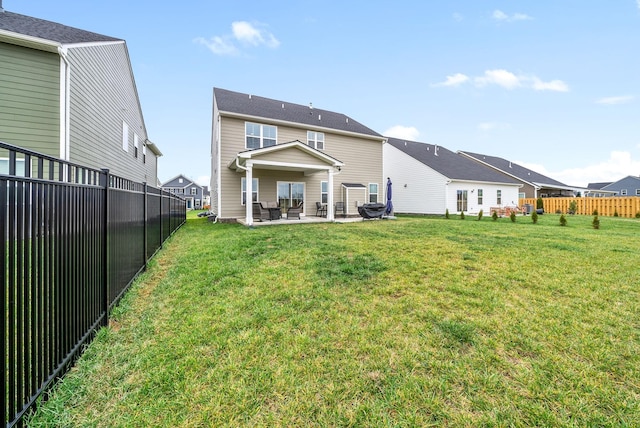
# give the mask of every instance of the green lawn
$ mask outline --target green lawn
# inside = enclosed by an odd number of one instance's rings
[[[567,216],[567,227],[559,226],[559,216],[544,214],[535,225],[528,216],[515,221],[486,217],[414,218],[346,224],[296,224],[250,229],[237,225],[215,224],[190,216],[187,224],[170,239],[115,312],[110,327],[100,331],[96,340],[30,422],[30,426],[154,427],[253,426],[493,426],[640,426],[640,303],[639,288],[640,220],[602,217],[600,230],[592,229],[592,217]]]

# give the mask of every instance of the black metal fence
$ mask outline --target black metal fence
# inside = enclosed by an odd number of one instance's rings
[[[107,325],[109,312],[166,239],[186,221],[186,201],[159,189],[111,175],[108,170],[94,170],[0,142],[0,235],[2,268],[0,272],[0,298],[6,314],[1,318],[2,344],[0,383],[3,389],[0,409],[5,427],[20,425],[24,415],[55,379],[65,373],[100,327]]]

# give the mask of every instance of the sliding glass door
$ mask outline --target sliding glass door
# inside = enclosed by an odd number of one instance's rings
[[[279,206],[284,213],[287,209],[293,206],[295,207],[304,202],[304,183],[292,182],[278,182],[278,200]]]

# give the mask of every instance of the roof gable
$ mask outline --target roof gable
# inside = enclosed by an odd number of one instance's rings
[[[123,40],[87,31],[45,20],[6,11],[0,13],[0,31],[4,31],[30,37],[56,42],[62,44],[70,44],[100,42],[114,42]]]
[[[513,176],[523,181],[530,183],[549,185],[566,187],[570,187],[565,184],[536,172],[512,162],[502,158],[464,151],[460,151],[461,154],[477,160],[505,173]]]
[[[628,189],[633,188],[633,189],[640,188],[640,177],[631,176],[627,176],[615,182],[606,184],[606,185],[600,188],[603,190],[615,190],[622,189],[626,187],[628,191]],[[632,187],[636,185],[638,187]]]
[[[477,163],[465,157],[451,151],[443,147],[425,143],[409,141],[393,138],[388,138],[388,143],[394,147],[412,157],[437,172],[450,179],[459,180],[491,182],[517,184],[515,180]]]
[[[383,138],[381,135],[349,117],[343,114],[282,101],[246,94],[240,93],[214,87],[214,98],[219,111],[234,114],[304,125],[314,129],[321,128],[327,128],[341,131]]]
[[[195,184],[192,180],[181,174],[160,185],[162,187],[185,188]],[[180,179],[182,179],[182,183],[181,184]]]

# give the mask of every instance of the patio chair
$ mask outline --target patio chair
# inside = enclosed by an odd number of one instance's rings
[[[260,221],[267,220],[271,220],[271,217],[269,209],[264,208],[260,202],[253,202],[253,218],[255,219],[259,219]]]
[[[346,217],[346,213],[345,209],[344,202],[340,201],[338,202],[336,202],[335,205],[334,215],[336,215],[340,212],[342,213],[343,217]]]
[[[302,211],[303,207],[303,203],[300,203],[298,206],[294,207],[290,207],[287,212],[287,219],[290,219],[295,218],[300,219],[300,214]]]
[[[321,216],[326,217],[327,213],[327,205],[320,202],[316,202],[316,216]]]

